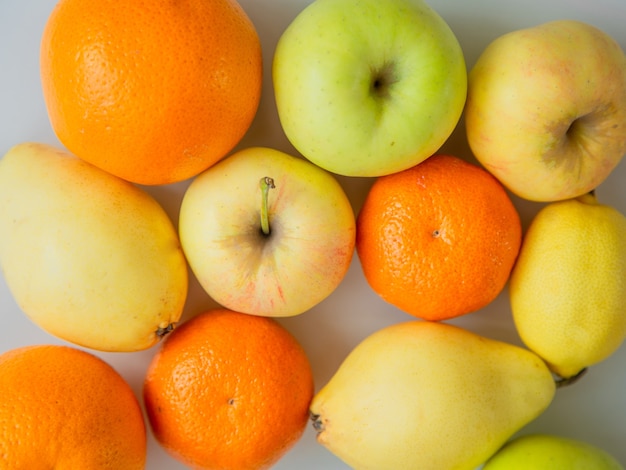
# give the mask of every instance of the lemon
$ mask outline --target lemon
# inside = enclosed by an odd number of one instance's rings
[[[613,354],[626,338],[626,217],[613,207],[599,203],[592,193],[573,199],[550,203],[539,211],[529,226],[510,280],[510,300],[514,321],[520,337],[527,347],[543,358],[554,373],[564,378],[570,378]]]

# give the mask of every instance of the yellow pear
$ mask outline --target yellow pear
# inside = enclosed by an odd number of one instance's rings
[[[472,470],[489,458],[517,431],[542,413],[552,401],[556,389],[553,377],[543,361],[535,354],[523,348],[484,337],[450,324],[421,321],[410,321],[389,326],[373,333],[354,348],[325,386],[313,398],[310,409],[319,442],[350,466],[358,470],[367,469]]]
[[[590,366],[605,359],[618,349],[626,336],[626,218],[615,208],[599,203],[592,193],[577,198],[551,203],[541,209],[530,224],[510,280],[510,301],[515,325],[524,344],[545,360],[553,372],[567,379],[575,376]]]
[[[40,143],[24,143],[12,147],[0,162],[0,266],[10,290],[19,306],[32,321],[51,334],[73,343],[94,349],[109,351],[133,351],[149,348],[179,320],[187,294],[187,267],[173,224],[156,200],[139,188],[90,165],[64,151]]]

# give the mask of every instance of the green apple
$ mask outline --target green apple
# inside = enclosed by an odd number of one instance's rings
[[[620,470],[624,470],[623,466],[611,455],[602,449],[585,442],[560,436],[544,434],[532,434],[519,437],[509,442],[485,463],[482,470]]]
[[[277,109],[285,135],[301,154],[322,168],[341,175],[370,177],[393,173],[414,166],[438,150],[451,134],[460,118],[466,98],[467,74],[463,52],[454,34],[446,22],[422,0],[316,0],[300,13],[282,34],[277,45],[273,62],[273,79]]]
[[[469,144],[476,158],[508,188],[522,198],[537,201],[553,201],[576,197],[595,189],[615,167],[626,152],[626,58],[619,44],[607,34],[593,26],[579,21],[559,20],[512,32],[497,38],[486,47],[470,71],[465,116],[466,131]]]
[[[331,294],[345,276],[353,256],[355,240],[355,216],[344,190],[332,175],[304,159],[291,156],[274,149],[255,147],[242,150],[213,166],[195,178],[186,191],[180,208],[179,231],[182,246],[191,268],[202,287],[216,302],[235,311],[264,316],[293,316],[310,309]]]

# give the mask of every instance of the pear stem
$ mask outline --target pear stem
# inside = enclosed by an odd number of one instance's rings
[[[263,177],[260,181],[260,186],[262,194],[261,207],[261,228],[264,235],[269,235],[271,231],[269,226],[268,203],[268,194],[270,189],[275,188],[274,180],[270,177]]]
[[[313,427],[318,434],[324,431],[324,425],[320,416],[321,415],[315,414],[310,412],[309,414],[312,422]]]
[[[161,339],[174,330],[175,326],[175,324],[174,323],[170,323],[165,326],[159,326],[157,329],[156,334],[159,339]]]

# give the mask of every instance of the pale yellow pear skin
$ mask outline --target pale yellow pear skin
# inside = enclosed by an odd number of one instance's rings
[[[518,258],[510,279],[510,301],[515,325],[524,344],[545,360],[553,372],[565,378],[573,377],[583,370],[609,357],[620,347],[626,336],[626,218],[615,208],[599,203],[595,195],[587,194],[577,198],[548,204],[539,211],[527,229]]]
[[[10,290],[20,308],[36,324],[49,333],[72,343],[101,351],[133,351],[146,349],[158,342],[161,333],[180,319],[187,294],[188,282],[187,266],[173,224],[157,201],[141,189],[90,165],[58,148],[41,143],[23,143],[12,147],[0,162],[0,267]]]
[[[556,389],[553,377],[543,361],[533,353],[521,347],[490,339],[453,325],[418,320],[391,325],[373,333],[355,347],[328,382],[313,398],[310,409],[319,442],[351,467],[360,470],[414,469],[425,470],[472,470],[489,458],[517,431],[540,415],[551,403]]]
[[[579,440],[556,435],[544,434],[528,434],[516,438],[509,442],[485,463],[482,470],[619,470],[624,470],[623,466],[611,455],[603,449]]]

